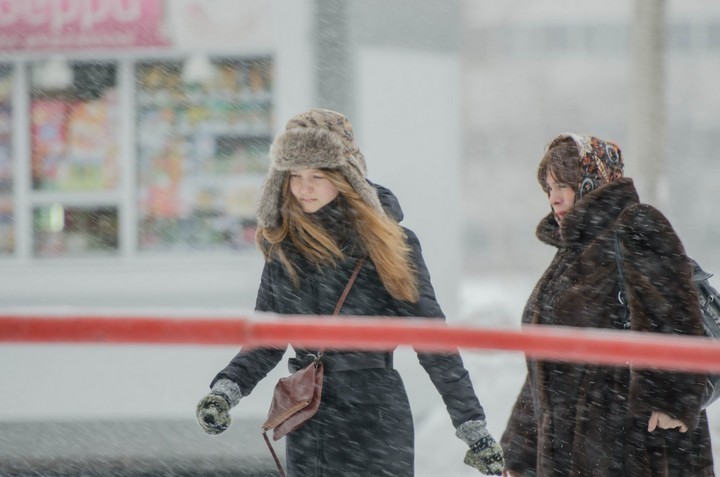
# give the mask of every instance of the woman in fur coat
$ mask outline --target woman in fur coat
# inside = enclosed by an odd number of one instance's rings
[[[692,270],[682,244],[666,218],[654,208],[640,202],[632,180],[623,176],[623,163],[618,146],[594,137],[564,134],[552,140],[538,168],[538,181],[547,195],[552,211],[538,225],[536,233],[541,241],[558,249],[554,258],[527,301],[523,316],[523,324],[586,327],[610,329],[623,327],[626,308],[619,301],[620,283],[615,253],[615,239],[617,235],[624,274],[624,293],[628,306],[631,330],[703,336],[702,317],[692,279]],[[528,374],[501,441],[506,459],[505,475],[513,477],[610,476],[637,477],[692,477],[713,476],[713,461],[706,413],[700,409],[705,376],[659,370],[527,360]]]
[[[366,180],[366,161],[355,143],[351,123],[341,114],[327,110],[314,109],[292,117],[270,147],[271,167],[263,189],[258,215],[258,244],[266,259],[256,303],[256,311],[298,315],[331,315],[358,262],[361,268],[339,314],[345,315],[420,317],[442,320],[444,316],[437,302],[421,252],[419,241],[413,232],[398,225],[403,213],[391,192]],[[286,437],[286,464],[289,477],[381,476],[414,476],[414,432],[410,407],[401,377],[393,367],[393,352],[325,349],[322,357],[325,373],[320,407],[316,415]],[[500,475],[503,467],[502,449],[486,429],[485,415],[458,353],[418,353],[419,360],[444,401],[458,436],[470,446],[464,461],[487,475]],[[278,364],[286,351],[285,347],[241,350],[212,381],[210,393],[197,404],[198,423],[211,435],[224,431],[230,423],[229,410]],[[293,372],[311,363],[318,349],[297,349],[288,366]]]

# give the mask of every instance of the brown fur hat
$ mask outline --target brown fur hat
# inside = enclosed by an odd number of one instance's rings
[[[307,169],[335,169],[342,173],[354,189],[363,199],[380,213],[384,214],[376,190],[366,179],[366,165],[364,157],[355,142],[351,123],[345,116],[334,111],[319,109],[312,109],[295,116],[289,120],[284,131],[276,136],[270,148],[271,163],[269,172],[262,189],[257,216],[259,226],[269,228],[278,227],[283,181],[288,171]]]

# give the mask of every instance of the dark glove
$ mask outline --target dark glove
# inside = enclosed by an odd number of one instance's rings
[[[221,395],[211,393],[201,399],[196,408],[196,413],[198,421],[203,430],[209,434],[215,435],[221,433],[227,429],[232,421],[229,413],[230,405],[227,399]]]
[[[479,470],[482,473],[486,475],[502,475],[504,464],[503,452],[501,447],[490,434],[487,429],[485,421],[468,421],[459,426],[456,431],[456,435],[470,446],[464,458],[464,463]]]

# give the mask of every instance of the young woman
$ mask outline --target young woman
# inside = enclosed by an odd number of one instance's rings
[[[359,260],[365,260],[339,314],[346,315],[393,316],[444,318],[435,296],[416,235],[397,224],[404,217],[395,197],[386,189],[367,182],[365,161],[355,142],[350,122],[338,112],[315,109],[294,116],[270,146],[271,168],[263,190],[258,215],[258,244],[266,258],[255,310],[283,314],[330,315]],[[414,436],[412,416],[402,380],[393,366],[393,352],[325,350],[322,358],[325,372],[320,409],[314,417],[286,438],[287,471],[289,476],[412,476],[414,472]],[[418,358],[445,402],[457,435],[470,446],[465,461],[488,475],[500,475],[503,465],[502,450],[486,429],[484,413],[459,354],[418,353]],[[281,361],[286,348],[241,350],[212,381],[210,394],[199,402],[196,414],[203,429],[212,434],[224,431],[230,421],[229,410]],[[289,364],[292,372],[308,364],[319,350],[297,349]]]
[[[541,241],[557,248],[556,255],[531,294],[523,315],[523,324],[589,327],[604,329],[624,328],[626,307],[618,301],[618,292],[625,292],[631,330],[650,332],[703,335],[702,317],[692,279],[692,269],[681,243],[668,221],[658,210],[640,202],[632,180],[623,176],[623,163],[618,146],[594,137],[564,134],[552,141],[538,168],[538,180],[549,201],[552,212],[541,221],[535,233]],[[706,413],[699,408],[704,386],[704,375],[653,370],[528,360],[528,375],[502,439],[506,462],[505,475],[515,477],[567,476],[698,477],[715,475]],[[625,277],[622,291],[616,258],[620,258]],[[621,256],[615,254],[616,236]]]

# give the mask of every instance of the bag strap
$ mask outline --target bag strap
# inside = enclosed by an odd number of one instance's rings
[[[267,445],[270,451],[278,470],[280,477],[286,477],[284,470],[280,461],[267,435],[267,431],[263,431],[262,434]]]
[[[618,301],[623,307],[624,315],[621,319],[614,321],[616,327],[622,329],[629,329],[631,325],[629,311],[624,289],[625,281],[624,271],[622,263],[622,257],[617,230],[614,234],[614,241],[615,257],[618,273],[619,284]]]
[[[337,316],[342,308],[347,297],[365,261],[366,257],[361,257],[358,261],[350,277],[348,282],[345,287],[336,305],[332,316]],[[320,359],[324,352],[321,348],[318,352],[315,362],[317,363]]]
[[[365,256],[364,258],[359,259],[351,276],[340,298],[337,303],[333,313],[334,316],[338,315],[358,275],[365,260]]]
[[[365,261],[366,257],[362,257],[357,263],[350,278],[343,291],[334,309],[333,316],[337,316],[339,313]],[[283,467],[267,435],[267,430],[263,430],[262,435],[270,451],[279,473],[279,477],[286,477]],[[323,350],[319,350],[317,357],[315,359],[315,364],[319,361],[323,353]]]

